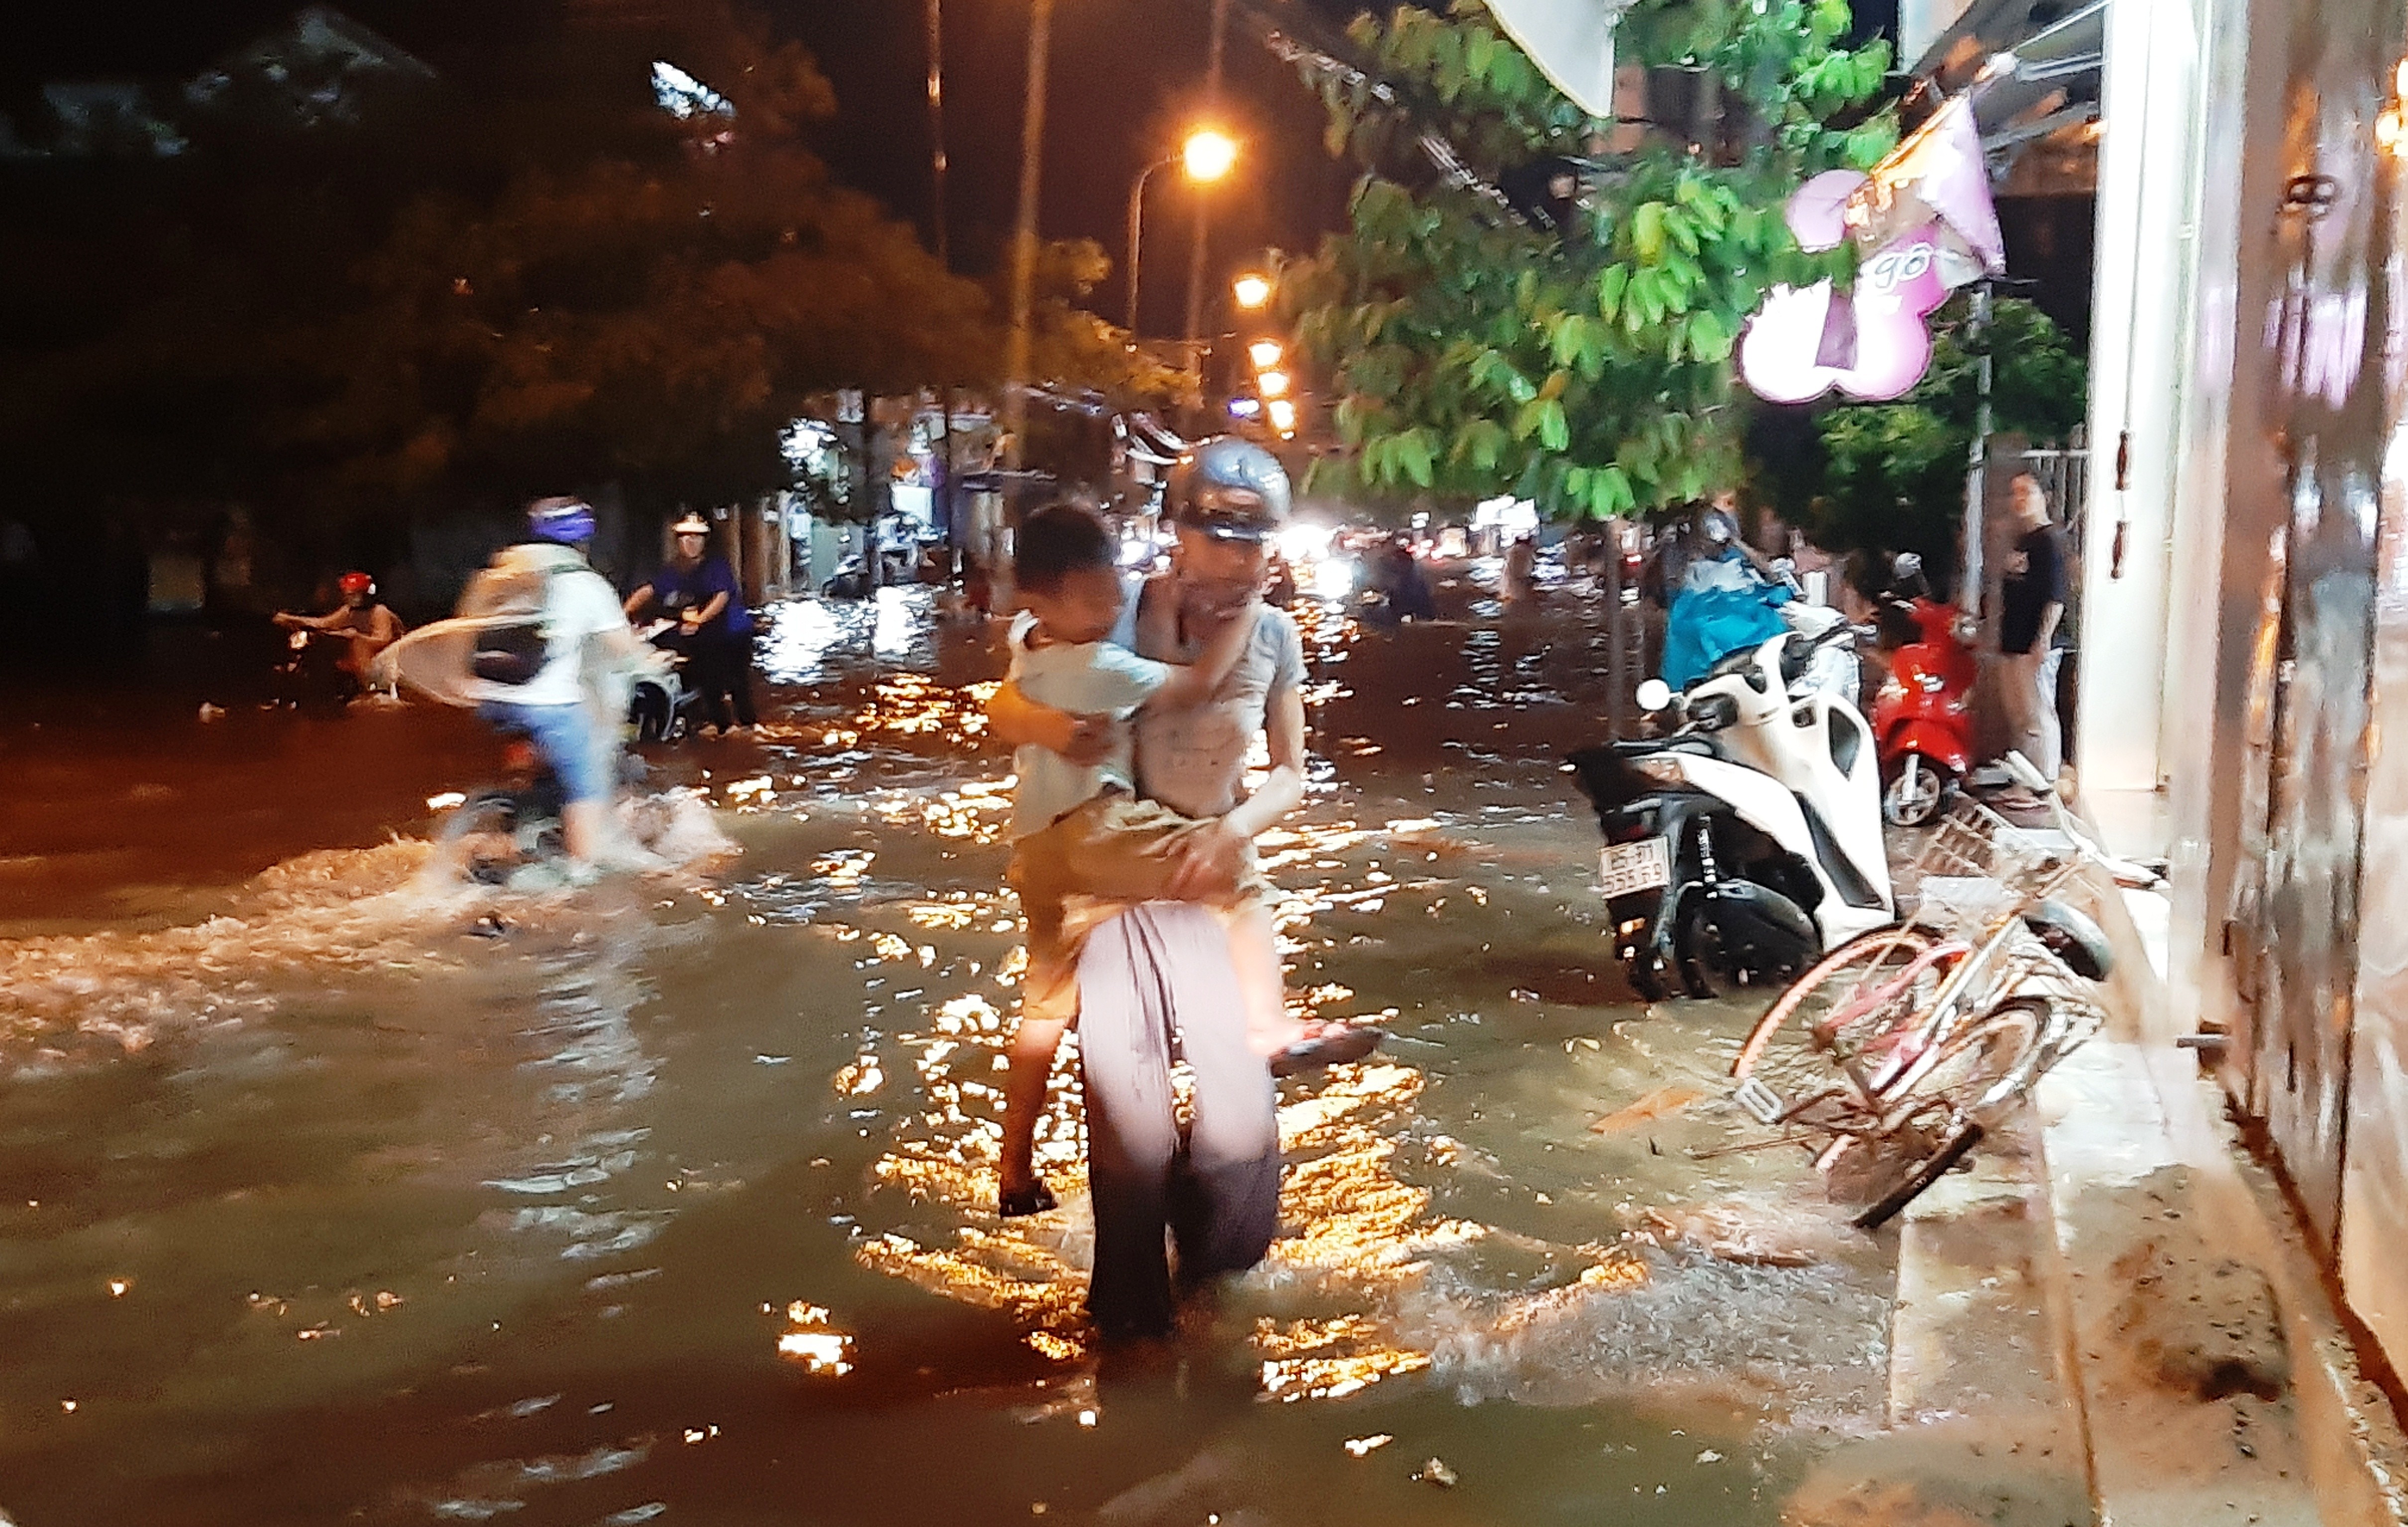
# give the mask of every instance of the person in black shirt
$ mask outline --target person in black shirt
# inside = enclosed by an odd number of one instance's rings
[[[2056,705],[2056,661],[2052,644],[2067,598],[2066,555],[2060,535],[2052,523],[2047,497],[2036,478],[2028,473],[2017,475],[2010,487],[2020,535],[2005,560],[1999,635],[2001,700],[2009,729],[2009,746],[2020,751],[2046,778],[2057,779],[2061,763],[2061,740]]]

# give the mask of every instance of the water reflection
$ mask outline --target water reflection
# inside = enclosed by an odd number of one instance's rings
[[[1588,1121],[1676,1082],[1711,1097],[1717,1049],[1744,1018],[1709,1006],[1642,1017],[1599,968],[1587,851],[1552,769],[1567,734],[1585,735],[1575,626],[1549,652],[1442,631],[1369,633],[1329,611],[1310,621],[1318,752],[1311,806],[1262,844],[1299,1005],[1388,1025],[1384,1057],[1283,1095],[1283,1235],[1190,1338],[1192,1362],[1226,1370],[1236,1409],[1181,1387],[1115,1389],[1088,1349],[1082,1301],[1091,1253],[1072,1042],[1062,1054],[1037,1149],[1064,1209],[1008,1222],[993,1212],[1005,1046],[1018,968],[1016,907],[1002,889],[1008,762],[980,724],[992,657],[979,634],[939,635],[909,589],[860,606],[774,606],[763,665],[787,683],[756,744],[665,750],[662,768],[705,792],[747,852],[710,884],[631,886],[513,904],[506,937],[475,939],[450,906],[412,899],[423,844],[404,842],[284,865],[211,923],[0,945],[0,1231],[19,1251],[0,1276],[0,1471],[17,1512],[78,1501],[88,1519],[266,1521],[293,1490],[376,1520],[729,1520],[792,1488],[801,1456],[824,1520],[1028,1520],[1031,1504],[1130,1520],[1197,1520],[1242,1496],[1197,1461],[1235,1456],[1280,1490],[1313,1488],[1329,1466],[1403,1471],[1440,1454],[1483,1520],[1541,1519],[1574,1498],[1541,1449],[1651,1448],[1668,1425],[1601,1409],[1638,1394],[1710,1396],[1771,1433],[1878,1423],[1884,1269],[1793,1189],[1788,1163],[1687,1160],[1732,1126],[1711,1102],[1608,1135]],[[1390,1520],[1398,1502],[1343,1489],[1297,1520]],[[131,1503],[180,1498],[209,1470],[233,1506],[148,1519]],[[1666,1520],[1771,1520],[1742,1492]],[[1555,1406],[1494,1429],[1465,1400]],[[171,1430],[188,1444],[154,1460],[133,1439]],[[1492,705],[1490,687],[1571,702]]]

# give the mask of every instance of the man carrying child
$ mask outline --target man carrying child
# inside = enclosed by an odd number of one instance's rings
[[[1054,1049],[1074,1012],[1082,902],[1205,901],[1225,911],[1246,1011],[1227,1015],[1277,1073],[1359,1058],[1378,1044],[1377,1030],[1338,1023],[1308,1029],[1286,1014],[1263,879],[1254,863],[1253,838],[1301,805],[1304,792],[1303,644],[1292,618],[1260,602],[1268,539],[1288,513],[1288,483],[1274,459],[1242,441],[1207,441],[1172,478],[1170,504],[1178,538],[1171,570],[1125,593],[1102,524],[1080,509],[1050,509],[1032,517],[1020,535],[1017,571],[1031,613],[1013,628],[1013,677],[989,704],[997,735],[1019,746],[1013,877],[1029,926],[1029,968],[1008,1086],[1000,1195],[1006,1214],[1042,1211],[1053,1200],[1031,1166],[1031,1147]],[[1243,792],[1247,755],[1256,735],[1265,738],[1269,769],[1252,795]],[[1134,756],[1125,722],[1134,714]]]

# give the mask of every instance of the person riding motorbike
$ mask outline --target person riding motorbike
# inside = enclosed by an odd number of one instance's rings
[[[504,549],[464,593],[460,614],[488,621],[467,689],[482,718],[503,731],[524,733],[563,784],[563,833],[572,876],[589,877],[605,863],[641,857],[614,844],[607,827],[620,776],[620,745],[628,676],[662,660],[632,632],[613,588],[585,559],[595,527],[593,508],[580,500],[564,496],[537,499],[527,507],[528,539]],[[509,624],[497,611],[522,612],[525,619]]]
[[[1701,513],[1684,551],[1677,585],[1671,585],[1665,631],[1661,678],[1675,691],[1684,691],[1728,653],[1759,645],[1787,629],[1778,609],[1794,596],[1786,581],[1741,537],[1731,494],[1725,493]]]
[[[343,636],[341,654],[336,660],[337,667],[361,688],[369,687],[369,673],[376,657],[402,635],[403,624],[390,608],[378,601],[376,581],[366,572],[354,570],[342,575],[337,584],[341,604],[324,615],[311,616],[280,611],[273,617],[275,624],[289,630]]]
[[[734,730],[751,731],[756,722],[752,696],[752,619],[727,562],[706,554],[711,527],[699,514],[688,513],[671,527],[676,550],[668,562],[624,601],[624,612],[631,621],[657,602],[664,614],[679,622],[672,645],[687,655],[687,679],[702,695],[703,720],[724,735]]]

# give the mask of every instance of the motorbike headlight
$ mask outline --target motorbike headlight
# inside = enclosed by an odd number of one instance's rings
[[[1668,755],[1653,755],[1635,760],[1633,765],[1640,774],[1659,783],[1679,786],[1686,781],[1681,762],[1675,757]]]

